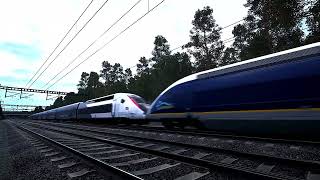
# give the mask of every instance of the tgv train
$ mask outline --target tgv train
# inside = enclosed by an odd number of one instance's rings
[[[35,114],[31,115],[31,119],[49,119],[51,120],[56,119],[60,120],[71,119],[77,120],[84,119],[119,119],[123,120],[130,119],[144,119],[147,111],[147,105],[144,100],[140,97],[136,95],[127,93],[118,93],[111,95],[102,97],[86,101],[87,102],[81,102],[61,107]],[[144,121],[138,121],[142,123]]]
[[[196,125],[220,131],[255,133],[274,133],[285,134],[294,132],[306,134],[311,133],[318,133],[320,129],[320,43],[313,44],[304,46],[256,58],[221,67],[193,74],[177,81],[170,86],[159,95],[151,105],[147,115],[147,119],[161,120],[163,124],[168,127],[175,126]]]

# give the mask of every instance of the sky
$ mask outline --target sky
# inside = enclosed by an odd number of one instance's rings
[[[4,86],[25,87],[27,83],[57,45],[76,20],[92,0],[30,0],[26,1],[16,0],[0,0],[0,84]],[[136,65],[140,57],[151,57],[154,38],[158,35],[163,35],[169,42],[171,49],[181,46],[189,40],[189,32],[192,27],[191,23],[196,10],[209,5],[213,10],[213,16],[219,26],[223,27],[239,20],[246,16],[247,9],[243,6],[247,0],[235,0],[231,1],[219,0],[165,0],[161,5],[136,24],[110,43],[50,89],[59,91],[72,92],[78,92],[76,87],[82,72],[100,71],[102,62],[106,60],[113,64],[117,62],[126,68]],[[40,72],[53,60],[56,59],[35,83],[30,87],[37,89],[46,89],[45,84],[74,59],[119,18],[139,0],[109,0],[96,15],[69,45],[63,51],[64,47],[92,16],[106,0],[93,0],[92,4],[44,66]],[[126,16],[89,49],[84,53],[69,67],[65,73],[80,62],[87,58],[99,48],[112,39],[120,32],[145,13],[148,9],[148,0],[143,0]],[[4,98],[5,91],[0,90],[0,102],[8,104],[50,105],[54,100],[46,100],[46,94],[38,94],[19,100],[19,96]],[[232,26],[222,31],[222,40],[232,37]],[[149,0],[149,9],[158,4],[162,0]],[[60,77],[59,75],[52,83]]]

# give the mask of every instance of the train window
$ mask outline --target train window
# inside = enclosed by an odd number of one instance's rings
[[[108,96],[95,99],[89,100],[86,102],[91,103],[98,102],[110,100],[113,100],[114,96],[115,95],[110,95],[112,96]]]
[[[130,95],[129,97],[133,99],[135,102],[140,103],[146,103],[144,99],[138,96],[136,96]]]
[[[84,108],[86,109],[81,109],[79,110],[79,114],[87,114],[102,113],[107,113],[112,111],[112,104],[105,104],[103,105],[90,107]]]
[[[140,109],[146,113],[147,111],[147,105],[145,101],[145,100],[138,96],[133,95],[129,95],[129,97]]]

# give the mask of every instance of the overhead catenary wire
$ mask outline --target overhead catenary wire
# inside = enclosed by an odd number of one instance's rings
[[[92,4],[93,0],[91,0],[89,4],[88,4],[84,10],[74,23],[64,36],[57,45],[47,58],[36,72],[32,77],[27,83],[25,86],[26,88],[28,85],[38,73],[49,59],[56,50],[64,40],[66,37],[77,23],[80,19],[90,6]]]
[[[239,23],[245,20],[245,18],[242,19],[237,21],[223,27],[219,29],[219,32],[234,25]],[[187,44],[183,44],[179,46],[177,46],[177,47],[172,49],[171,51],[174,51],[181,48]],[[227,38],[229,39],[223,40],[226,41],[230,39],[233,39],[231,38]]]
[[[60,74],[68,68],[74,62],[84,53],[93,45],[103,36],[115,25],[126,15],[139,3],[140,3],[141,0],[139,0],[125,13],[116,21],[104,32],[97,38],[85,49],[71,61],[70,61],[68,65],[66,66],[60,71],[52,78],[47,82],[46,83],[42,88],[44,88],[49,84]],[[240,22],[244,20],[245,19],[241,19],[220,29],[219,31],[220,31]],[[184,45],[181,46],[176,48],[170,51],[175,51],[175,50],[180,48]],[[131,69],[137,66],[133,66],[128,69]],[[148,9],[149,11],[149,8]]]
[[[100,7],[91,17],[83,26],[73,37],[63,48],[55,57],[48,65],[39,75],[28,87],[29,89],[41,76],[49,67],[59,56],[68,46],[78,35],[87,25],[96,15],[105,5],[109,0],[106,0]]]
[[[235,37],[232,37],[228,38],[222,41],[223,45],[224,44],[228,43],[235,39]],[[131,66],[125,69],[131,69],[137,67],[137,65],[132,65],[134,66]],[[177,47],[171,50],[171,52],[175,51],[177,49],[181,48],[183,45],[179,47]]]
[[[227,28],[232,26],[233,25],[237,24],[245,20],[247,18],[244,18],[235,22],[225,26],[218,31],[220,31]],[[235,37],[232,37],[228,38],[222,41],[225,43],[231,42],[231,41],[235,39]],[[170,51],[174,51],[181,48],[185,45],[187,44],[183,44],[179,46],[178,46],[175,48]],[[308,29],[308,27],[303,28],[301,29],[302,31]],[[256,27],[254,30],[257,29]]]
[[[85,59],[78,64],[64,75],[57,80],[51,85],[47,88],[45,89],[47,90],[52,87],[61,80],[77,68],[82,64],[88,60],[91,57],[108,45],[114,40],[120,36],[122,34],[129,29],[143,18],[155,9],[165,1],[166,0],[163,0],[157,4],[152,8],[149,10],[144,14],[132,23],[119,33],[106,43],[90,55]]]
[[[239,20],[222,28],[221,27],[221,31],[223,29],[225,29],[244,20],[245,19],[240,19],[242,20]],[[66,67],[55,76],[47,83],[45,84],[43,88],[49,84],[52,80],[56,78],[58,74],[59,74],[70,66],[70,64]],[[235,40],[235,37],[231,37],[229,38],[228,38],[222,41],[223,43],[227,43],[233,40],[234,38]],[[90,46],[91,47],[92,44],[87,48],[74,59],[73,61],[83,54],[83,52],[87,50]],[[175,50],[180,48],[185,45],[181,45],[181,46],[175,48],[170,51],[175,51]],[[131,69],[136,67],[138,65],[134,65],[129,67],[126,69]],[[102,35],[98,37],[104,36]],[[139,2],[138,0],[137,4]]]
[[[220,31],[223,29],[225,29],[239,23],[245,20],[247,18],[243,18],[243,19],[237,21],[233,23],[223,27],[223,28],[220,29]]]
[[[44,85],[42,88],[46,87],[49,83],[50,83],[60,74],[64,71],[74,62],[84,53],[91,47],[100,39],[113,27],[122,19],[135,7],[143,0],[139,0],[128,10],[119,18],[107,29],[86,48],[72,60],[71,60],[67,66],[66,66],[60,71]]]

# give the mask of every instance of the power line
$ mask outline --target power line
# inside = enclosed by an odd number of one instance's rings
[[[97,38],[85,49],[75,58],[69,62],[70,63],[66,66],[58,73],[45,84],[42,88],[46,87],[46,86],[60,74],[64,71],[74,62],[84,53],[93,45],[101,38],[113,27],[124,17],[136,6],[143,0],[139,0],[128,10],[117,20],[106,30]]]
[[[231,26],[239,23],[245,20],[245,18],[242,19],[237,21],[225,26],[218,31],[219,32]],[[185,45],[187,44],[183,44],[177,47],[172,49],[171,51],[174,51],[181,48]],[[228,39],[232,39],[230,38],[227,39],[223,41],[227,41]]]
[[[229,38],[228,38],[224,40],[222,40],[223,45],[224,44],[230,42],[235,39],[235,37],[231,37]],[[184,44],[182,45],[181,45],[171,50],[172,51],[174,51],[183,47],[185,44]]]
[[[220,32],[222,29],[225,29],[231,26],[239,23],[245,20],[245,18],[242,19],[237,21],[222,28],[221,28]]]
[[[89,3],[81,14],[72,26],[67,32],[58,44],[50,54],[41,66],[32,77],[25,86],[26,88],[27,86],[33,79],[38,73],[42,68],[44,65],[49,59],[56,50],[60,45],[62,42],[70,32],[73,28],[83,15],[89,7],[92,4],[93,0],[91,0],[91,2]]]
[[[229,38],[228,38],[222,41],[223,44],[230,42],[235,39],[235,37],[231,37]],[[177,47],[171,50],[171,52],[176,50],[177,49],[182,48],[180,47],[185,46],[183,45],[178,47]],[[137,65],[132,65],[134,66],[131,66],[125,69],[131,69],[137,67]]]
[[[39,78],[49,67],[57,58],[67,47],[77,36],[86,26],[95,16],[104,6],[109,0],[106,0],[101,6],[93,15],[84,25],[74,36],[64,47],[55,57],[48,65],[40,74],[29,86],[28,88],[30,88]]]
[[[148,14],[158,7],[158,6],[164,2],[166,0],[162,0],[161,2],[156,5],[151,9],[146,12],[146,13],[136,20],[131,24],[123,30],[118,34],[115,36],[109,41],[98,49],[93,53],[90,55],[85,59],[79,63],[79,64],[69,71],[64,75],[60,78],[47,88],[46,88],[47,90],[53,86],[77,68],[91,57],[101,50],[114,40],[117,38],[126,31],[139,21],[143,18]]]

